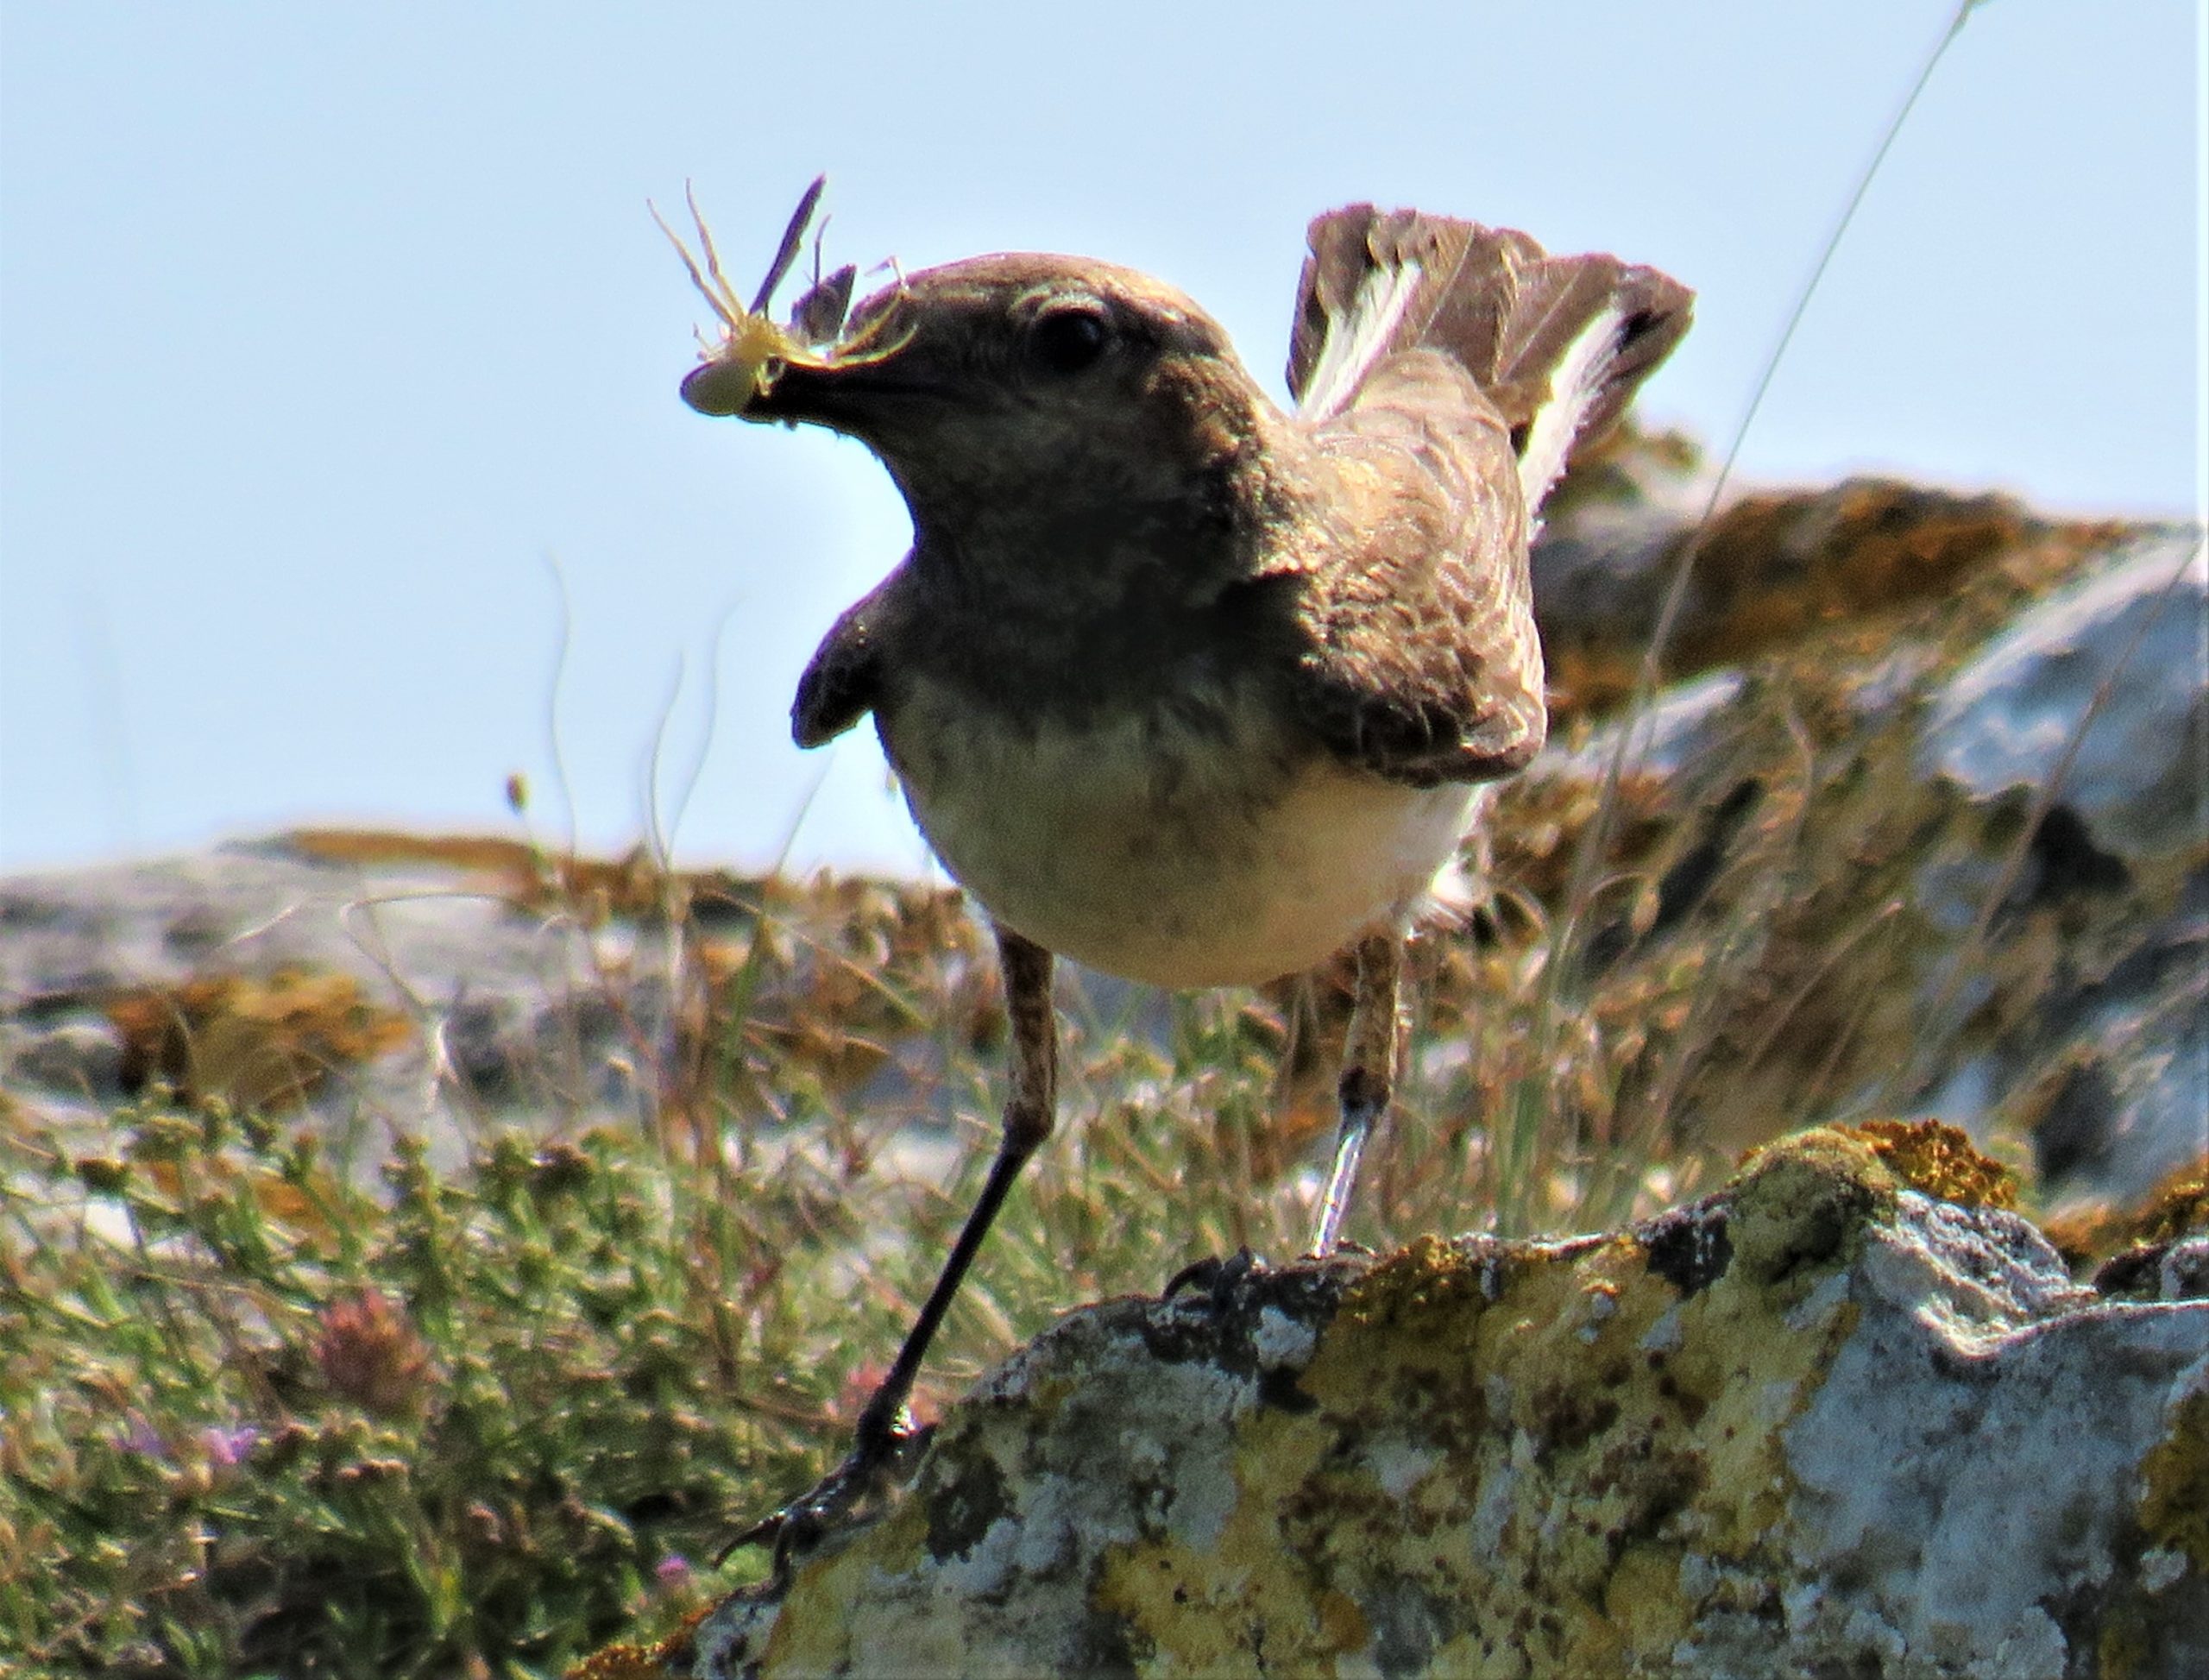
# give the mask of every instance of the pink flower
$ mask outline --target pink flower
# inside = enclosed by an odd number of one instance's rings
[[[381,1416],[395,1415],[412,1410],[425,1399],[432,1372],[430,1351],[401,1306],[372,1287],[329,1303],[318,1316],[318,1331],[313,1346],[314,1358],[325,1382],[337,1394]]]
[[[198,1435],[199,1443],[210,1463],[223,1468],[234,1468],[247,1457],[261,1439],[261,1431],[251,1425],[242,1425],[233,1427],[212,1425],[202,1429]]]

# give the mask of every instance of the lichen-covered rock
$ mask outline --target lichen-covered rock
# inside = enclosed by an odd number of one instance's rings
[[[707,1677],[846,1675],[1598,1675],[2172,1676],[2209,1670],[2209,1302],[2114,1302],[2080,1287],[1955,1133],[1891,1127],[1820,1130],[1763,1152],[1718,1196],[1618,1234],[1550,1243],[1425,1239],[1388,1258],[1258,1271],[1211,1294],[1115,1301],[1074,1313],[998,1371],[944,1419],[903,1502],[829,1538],[781,1583],[739,1594],[632,1671]]]
[[[2005,495],[1967,496],[1888,479],[1853,478],[1820,490],[1765,490],[1736,496],[1705,520],[1709,477],[1685,440],[1662,436],[1622,437],[1607,467],[1614,482],[1551,504],[1532,560],[1536,608],[1554,692],[1552,706],[1568,715],[1611,710],[1633,693],[1683,561],[1688,570],[1669,639],[1658,651],[1659,673],[1667,685],[1714,669],[1733,668],[1839,624],[1886,619],[1952,594],[1962,582],[2019,551],[2056,544],[2106,541],[2118,527],[2054,526]]]
[[[1989,809],[2034,802],[2045,809],[2019,897],[2070,898],[2072,919],[2101,925],[2064,929],[2069,950],[2038,960],[2050,982],[2027,1031],[1990,1044],[1952,1070],[1950,1086],[2030,1093],[2042,1157],[2059,1171],[2081,1169],[2122,1200],[2131,1199],[2209,1146],[2209,999],[2201,981],[2209,957],[2209,569],[2198,533],[2177,532],[2123,547],[2103,566],[2028,610],[1948,681],[1928,714],[1919,746],[1921,764]],[[1997,884],[1992,870],[1929,861],[1919,895],[1928,914],[1967,924]]]
[[[362,1123],[425,1138],[443,1165],[459,1161],[464,1139],[486,1115],[542,1131],[664,1120],[709,1046],[740,1030],[757,1051],[747,1061],[711,1050],[715,1067],[758,1067],[761,1081],[716,1087],[731,1108],[769,1113],[798,1077],[863,1095],[872,1111],[928,1118],[947,1041],[987,1034],[994,1011],[993,972],[958,895],[939,887],[824,878],[809,882],[665,871],[642,856],[602,862],[550,854],[513,840],[321,829],[220,847],[192,856],[0,878],[0,1090],[66,1120],[164,1085],[186,1102],[303,1115],[342,1136]]]
[[[1772,1115],[1917,1111],[2027,1143],[2048,1193],[2130,1201],[2209,1143],[2209,581],[2198,528],[2042,524],[2007,505],[1859,483],[1817,495],[1744,500],[1705,538],[1671,676],[1645,715],[1559,729],[1554,750],[1498,795],[1496,874],[1558,914],[1601,790],[1614,784],[1604,868],[1636,890],[1595,913],[1583,960],[1593,1016],[1646,1026],[1675,1012],[1694,1029],[1654,1043],[1661,1070],[1621,1084],[1661,1093],[1666,1126],[1740,1148],[1756,1142]],[[1596,699],[1620,688],[1626,648],[1594,618],[1555,626],[1578,637]],[[1583,1125],[1631,1132],[1652,1117],[1593,1113]],[[1679,552],[1678,542],[1641,557],[1661,575]]]
[[[1921,746],[1924,762],[1982,798],[2061,783],[2061,796],[2108,853],[2133,861],[2200,843],[2209,780],[2209,561],[2192,532],[2139,541],[2085,578],[2039,602],[1984,648],[1948,682],[1926,723]]]

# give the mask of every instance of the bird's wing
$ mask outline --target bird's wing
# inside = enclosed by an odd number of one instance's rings
[[[791,709],[792,734],[798,746],[817,747],[849,730],[881,702],[884,683],[883,643],[891,613],[893,588],[902,573],[895,573],[840,616],[815,651],[801,676]]]
[[[1693,295],[1662,274],[1600,255],[1552,258],[1524,233],[1361,204],[1325,214],[1311,223],[1287,369],[1297,418],[1338,479],[1325,563],[1305,568],[1299,598],[1298,693],[1306,716],[1337,754],[1392,778],[1420,783],[1507,775],[1539,752],[1545,733],[1542,658],[1532,613],[1526,552],[1539,507],[1575,451],[1614,425],[1638,387],[1688,330]]]
[[[1303,570],[1295,598],[1297,655],[1292,684],[1306,722],[1337,757],[1392,779],[1415,784],[1493,779],[1520,769],[1539,750],[1545,734],[1542,655],[1532,616],[1526,561],[1527,520],[1507,426],[1462,368],[1444,357],[1427,353],[1396,356],[1366,381],[1356,404],[1313,434],[1331,483],[1325,534],[1330,560]]]

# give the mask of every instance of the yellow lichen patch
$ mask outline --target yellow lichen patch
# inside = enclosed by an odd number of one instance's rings
[[[128,1090],[163,1083],[195,1107],[220,1104],[247,1111],[272,1112],[295,1106],[312,1096],[337,1069],[368,1060],[406,1042],[412,1029],[405,1016],[369,1002],[357,980],[347,974],[286,966],[267,976],[207,976],[174,986],[126,994],[110,1002],[106,1011],[123,1042],[123,1081]]]
[[[1806,1267],[1841,1258],[1851,1252],[1863,1224],[1891,1204],[1901,1180],[1883,1161],[1872,1142],[1846,1129],[1822,1126],[1750,1152],[1734,1181],[1728,1231],[1734,1249],[1734,1268],[1752,1283],[1774,1283]]]
[[[1700,1406],[1671,1389],[1662,1356],[1652,1362],[1644,1343],[1677,1300],[1672,1287],[1651,1271],[1638,1243],[1617,1239],[1529,1270],[1490,1310],[1479,1326],[1480,1367],[1495,1397],[1507,1402],[1493,1437],[1500,1450],[1484,1475],[1507,1478],[1512,1510],[1497,1540],[1505,1554],[1527,1558],[1532,1566],[1517,1578],[1487,1576],[1498,1608],[1515,1625],[1536,1672],[1621,1673],[1634,1641],[1611,1611],[1614,1590],[1638,1598],[1641,1586],[1633,1580],[1614,1587],[1618,1564],[1631,1538],[1657,1532],[1679,1519],[1707,1482],[1691,1419]]]
[[[1287,1672],[1333,1672],[1340,1658],[1367,1650],[1375,1634],[1369,1594],[1376,1579],[1415,1573],[1444,1601],[1461,1596],[1480,1570],[1468,1542],[1469,1498],[1476,1491],[1480,1395],[1472,1377],[1473,1327],[1482,1306],[1479,1268],[1454,1246],[1430,1237],[1379,1264],[1354,1286],[1298,1386],[1320,1403],[1316,1412],[1265,1407],[1242,1425],[1235,1454],[1236,1501],[1216,1539],[1199,1549],[1179,1535],[1148,1538],[1112,1554],[1092,1597],[1096,1608],[1121,1618],[1164,1673],[1233,1671],[1251,1665],[1253,1630],[1261,1630],[1266,1665]],[[1414,1422],[1378,1440],[1369,1431],[1403,1406]]]
[[[1816,1320],[1800,1322],[1802,1289],[1724,1275],[1683,1299],[1637,1240],[1620,1237],[1577,1246],[1488,1248],[1425,1239],[1378,1265],[1350,1289],[1299,1387],[1320,1402],[1342,1443],[1301,1495],[1328,1515],[1308,1538],[1293,1516],[1281,1524],[1294,1551],[1326,1558],[1327,1584],[1367,1607],[1378,1581],[1413,1579],[1438,1601],[1462,1604],[1473,1629],[1452,1645],[1449,1672],[1620,1674],[1664,1658],[1698,1610],[1682,1589],[1681,1561],[1690,1551],[1751,1566],[1784,1520],[1790,1485],[1777,1426],[1809,1403],[1855,1312],[1839,1297]],[[1791,1199],[1800,1209],[1832,1208],[1884,1170],[1863,1143],[1836,1138],[1831,1150],[1768,1168],[1756,1187],[1774,1200],[1795,1174],[1824,1188]],[[1395,1444],[1407,1431],[1432,1463]],[[1370,1500],[1373,1520],[1342,1519]]]
[[[781,1601],[759,1670],[762,1673],[811,1675],[848,1672],[855,1659],[853,1620],[842,1608],[865,1602],[874,1584],[883,1576],[910,1577],[926,1561],[928,1518],[922,1500],[908,1497],[855,1544],[823,1549],[798,1569]],[[961,1633],[947,1601],[945,1616],[933,1622],[908,1623],[908,1645],[901,1653],[916,1672],[958,1672]]]
[[[2197,1570],[2209,1570],[2209,1392],[2197,1390],[2185,1397],[2175,1408],[2171,1432],[2146,1455],[2140,1469],[2144,1491],[2137,1511],[2143,1532],[2154,1545],[2182,1552]]]
[[[2018,1205],[2019,1183],[2014,1171],[1979,1153],[1964,1131],[1935,1120],[1904,1121],[1886,1119],[1837,1126],[1832,1129],[1864,1142],[1906,1186],[1924,1194],[1962,1205],[2010,1210]]]
[[[1425,1671],[1438,1676],[1464,1677],[1464,1680],[1525,1680],[1530,1672],[1526,1658],[1508,1636],[1476,1631],[1460,1633],[1437,1646]]]
[[[1092,1598],[1096,1608],[1124,1620],[1134,1648],[1152,1657],[1145,1666],[1164,1673],[1199,1675],[1245,1671],[1253,1665],[1252,1635],[1262,1627],[1267,1661],[1288,1672],[1330,1672],[1342,1651],[1331,1642],[1344,1627],[1341,1617],[1323,1620],[1313,1614],[1310,1585],[1288,1555],[1278,1546],[1256,1558],[1255,1570],[1236,1572],[1223,1568],[1221,1556],[1198,1553],[1177,1539],[1139,1543],[1108,1558]]]
[[[281,838],[288,848],[312,859],[369,868],[419,865],[453,870],[477,878],[485,890],[525,909],[560,911],[595,927],[611,917],[676,914],[700,899],[754,906],[768,890],[768,883],[720,871],[671,871],[641,845],[619,858],[595,859],[557,853],[511,838],[459,834],[424,835],[379,829],[306,829],[291,831]]]
[[[650,1645],[622,1642],[602,1648],[567,1670],[563,1680],[672,1680],[676,1664],[687,1659],[694,1630],[710,1612],[712,1606],[701,1606],[685,1614],[678,1629],[667,1638]]]
[[[1693,1621],[1693,1608],[1680,1590],[1681,1550],[1676,1546],[1645,1543],[1631,1546],[1621,1556],[1604,1589],[1603,1606],[1607,1618],[1618,1630],[1627,1654],[1649,1662],[1663,1658],[1686,1634]]]
[[[2167,1242],[2209,1231],[2209,1156],[2203,1156],[2168,1173],[2130,1217],[2129,1239],[2133,1242]]]
[[[1948,602],[1960,589],[1998,571],[2036,543],[2073,550],[2086,535],[2106,539],[2109,526],[2041,527],[2017,503],[1998,495],[1964,499],[1891,481],[1862,479],[1816,493],[1790,492],[1742,497],[1707,524],[1677,536],[1652,570],[1668,578],[1691,544],[1691,585],[1662,666],[1667,680],[1778,653],[1824,632],[1870,630],[1890,639],[1893,616],[1923,602]],[[1638,613],[1624,613],[1609,620],[1543,626],[1551,683],[1564,691],[1564,710],[1595,716],[1613,710],[1632,695],[1644,667],[1650,624]]]
[[[657,1648],[623,1643],[604,1648],[569,1668],[564,1680],[664,1680],[668,1671]]]
[[[1353,1598],[1336,1589],[1321,1593],[1317,1606],[1323,1642],[1335,1651],[1347,1652],[1363,1650],[1371,1640],[1372,1630],[1367,1617]]]
[[[2205,1156],[2170,1171],[2148,1194],[2129,1208],[2115,1209],[2099,1205],[2073,1211],[2046,1223],[2046,1235],[2074,1271],[2083,1271],[2129,1249],[2170,1243],[2185,1236],[2209,1231],[2209,1156]]]
[[[1686,667],[1737,662],[1774,643],[1817,626],[1944,595],[1967,575],[2022,545],[2032,529],[2022,507],[2007,498],[1992,495],[1963,499],[1890,481],[1858,479],[1812,496],[1793,493],[1743,497],[1701,534],[1696,559],[1696,613],[1677,639],[1677,659]]]
[[[1395,1329],[1414,1333],[1445,1329],[1467,1310],[1477,1312],[1483,1301],[1479,1266],[1462,1248],[1432,1234],[1419,1236],[1404,1249],[1387,1257],[1352,1282],[1345,1292],[1337,1313],[1336,1324]]]
[[[1480,1262],[1438,1236],[1426,1236],[1380,1262],[1349,1287],[1316,1358],[1301,1378],[1300,1387],[1350,1427],[1373,1415],[1410,1413],[1437,1442],[1470,1444],[1484,1425],[1476,1331],[1486,1305]]]
[[[1702,1321],[1669,1368],[1683,1405],[1698,1406],[1689,1463],[1700,1476],[1678,1529],[1696,1553],[1743,1564],[1754,1574],[1784,1529],[1793,1491],[1779,1427],[1808,1406],[1822,1384],[1835,1350],[1852,1333],[1860,1315],[1853,1303],[1839,1303],[1822,1324],[1794,1335],[1777,1316],[1748,1308],[1743,1294],[1720,1287],[1690,1304],[1686,1317]]]
[[[1348,1591],[1316,1584],[1281,1521],[1312,1488],[1332,1432],[1309,1418],[1270,1414],[1254,1419],[1236,1453],[1239,1497],[1216,1541],[1203,1551],[1171,1535],[1138,1542],[1108,1556],[1091,1595],[1094,1607],[1123,1619],[1138,1647],[1149,1645],[1166,1673],[1208,1674],[1250,1667],[1253,1630],[1261,1630],[1265,1665],[1281,1672],[1327,1672],[1345,1653],[1363,1649],[1371,1635],[1366,1617]],[[1360,1530],[1367,1550],[1387,1544],[1386,1531],[1337,1512],[1332,1539],[1348,1546]]]
[[[1652,576],[1668,579],[1684,557],[1691,567],[1690,587],[1661,664],[1663,683],[1755,661],[1863,664],[1895,644],[1897,626],[1978,620],[1985,629],[2011,615],[2020,600],[2044,589],[2125,535],[2125,527],[2108,520],[2046,525],[2004,496],[1961,497],[1891,481],[1861,478],[1820,491],[1743,496],[1708,523],[1677,534],[1649,567]],[[1657,588],[1598,616],[1574,616],[1550,602],[1541,611],[1545,659],[1553,691],[1552,716],[1603,716],[1632,697],[1644,670]]]
[[[318,861],[367,865],[422,863],[441,865],[473,871],[500,873],[527,869],[539,853],[521,841],[506,838],[459,834],[427,834],[368,828],[310,828],[288,831],[280,838],[286,848]]]

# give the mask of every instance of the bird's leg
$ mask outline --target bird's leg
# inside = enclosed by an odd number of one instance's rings
[[[1400,1044],[1400,993],[1404,951],[1403,937],[1393,932],[1367,936],[1357,944],[1356,990],[1339,1086],[1340,1120],[1331,1168],[1318,1208],[1309,1255],[1323,1258],[1334,1253],[1356,1183],[1361,1155],[1373,1125],[1388,1109]]]
[[[903,1430],[906,1405],[928,1349],[1003,1204],[1026,1163],[1053,1129],[1055,1097],[1056,1036],[1051,992],[1052,954],[1009,929],[999,928],[998,936],[1011,1035],[1010,1089],[1004,1111],[999,1149],[978,1199],[891,1368],[861,1413],[857,1433],[859,1451]]]
[[[1056,1035],[1051,991],[1053,958],[1049,952],[1001,926],[997,934],[1011,1035],[1010,1091],[1004,1111],[1001,1143],[983,1188],[932,1289],[885,1375],[860,1413],[852,1451],[819,1485],[740,1535],[732,1546],[773,1539],[777,1575],[786,1571],[792,1556],[875,1488],[915,1432],[907,1406],[927,1351],[1004,1203],[1025,1165],[1053,1129],[1055,1099]]]

